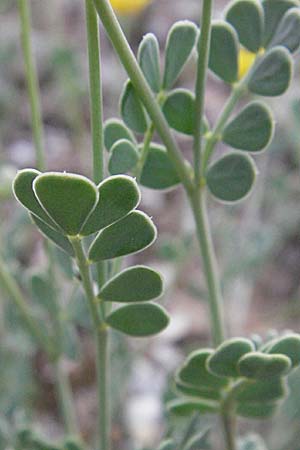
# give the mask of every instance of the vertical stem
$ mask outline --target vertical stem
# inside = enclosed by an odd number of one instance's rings
[[[97,14],[92,0],[86,0],[86,21],[88,46],[89,68],[90,100],[91,126],[93,146],[93,179],[97,185],[103,178],[104,167],[103,160],[103,150],[104,146],[103,139],[103,114],[101,80],[100,49],[100,44],[98,22]]]
[[[77,424],[74,406],[73,401],[73,396],[69,380],[63,369],[62,364],[61,358],[57,358],[53,363],[54,365],[56,376],[56,383],[57,395],[60,407],[60,410],[63,417],[66,428],[67,433],[71,435],[75,435],[78,433],[77,428]]]
[[[99,419],[99,450],[110,450],[111,447],[110,442],[111,428],[110,419],[110,411],[109,388],[108,377],[109,379],[109,349],[108,342],[109,336],[108,329],[104,328],[97,331],[96,338],[97,360],[97,381],[98,389]]]
[[[222,419],[224,432],[225,442],[226,445],[225,450],[237,450],[235,435],[235,424],[236,420],[235,416],[231,413],[224,413],[221,417]]]
[[[212,0],[203,0],[201,27],[201,33],[198,46],[199,50],[197,75],[195,93],[196,93],[195,110],[194,137],[194,143],[193,147],[194,157],[194,162],[195,180],[196,186],[200,186],[200,167],[201,161],[202,139],[202,125],[204,114],[206,82],[209,57],[211,30],[212,8],[213,3]]]
[[[97,351],[97,382],[98,396],[99,418],[99,450],[110,450],[110,411],[108,393],[108,335],[108,330],[106,325],[100,315],[98,307],[98,300],[95,295],[94,291],[93,282],[89,265],[80,239],[76,238],[69,238],[73,246],[82,280],[83,288],[84,288],[90,311],[93,322]]]
[[[86,0],[86,19],[88,46],[89,68],[90,91],[91,126],[93,145],[93,177],[96,184],[103,180],[104,172],[103,149],[104,151],[103,126],[103,107],[100,57],[100,44],[97,12],[96,12],[93,0]],[[108,330],[106,327],[101,325],[98,320],[94,320],[95,328],[96,351],[97,355],[97,378],[98,400],[99,409],[98,413],[99,419],[99,450],[110,450],[110,427],[109,388],[108,384],[109,374]],[[106,265],[103,261],[97,264],[98,281],[99,287],[104,284],[106,277]],[[105,308],[102,308],[103,313],[105,314]]]
[[[21,25],[21,39],[24,59],[28,89],[31,110],[32,124],[32,128],[35,148],[36,156],[36,165],[39,170],[43,171],[45,167],[44,140],[42,118],[41,114],[39,86],[35,61],[33,55],[30,31],[31,27],[30,14],[30,9],[29,0],[18,0],[19,10]]]
[[[142,174],[143,168],[146,162],[149,152],[151,141],[153,137],[154,131],[155,129],[153,123],[151,123],[145,135],[142,151],[141,153],[139,162],[138,162],[135,174],[138,182],[140,182],[140,179]]]
[[[223,306],[223,302],[218,274],[215,254],[207,214],[205,194],[204,190],[195,189],[192,195],[189,197],[195,221],[198,239],[201,251],[203,264],[203,268],[207,283],[209,296],[209,302],[211,326],[213,342],[215,346],[218,346],[224,339],[225,332]]]
[[[154,124],[157,131],[165,145],[169,153],[170,158],[183,184],[187,190],[192,190],[192,183],[189,171],[186,165],[183,157],[171,132],[159,105],[154,96],[140,68],[121,28],[110,4],[109,0],[93,0],[95,7],[100,18],[113,45],[139,96]]]

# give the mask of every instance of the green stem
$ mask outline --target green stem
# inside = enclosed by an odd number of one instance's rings
[[[223,303],[215,255],[207,213],[206,201],[204,189],[195,189],[192,195],[189,197],[196,225],[197,236],[199,243],[202,256],[203,266],[203,270],[206,278],[208,289],[211,326],[213,342],[216,347],[224,340],[225,333]]]
[[[206,85],[209,56],[211,33],[212,7],[213,3],[212,0],[203,0],[201,27],[201,33],[199,41],[199,48],[198,65],[195,91],[196,95],[195,106],[194,142],[193,150],[194,154],[194,168],[196,185],[199,186],[200,182],[200,169],[201,161],[202,139],[202,125],[204,116],[205,98]]]
[[[45,351],[52,357],[56,354],[52,344],[43,333],[31,315],[28,307],[25,300],[19,287],[10,273],[5,264],[2,258],[0,256],[0,281],[2,286],[9,296],[14,303],[26,326],[28,330],[32,336]]]
[[[221,415],[223,426],[226,446],[225,450],[237,450],[235,435],[236,422],[236,418],[234,413],[232,412],[228,412]]]
[[[77,435],[77,423],[73,401],[73,395],[70,383],[68,377],[65,373],[62,366],[62,358],[57,358],[53,363],[55,369],[56,379],[56,386],[58,399],[61,413],[63,417],[66,428],[67,433],[71,435]]]
[[[32,48],[30,31],[31,27],[30,16],[30,6],[28,0],[18,0],[19,10],[21,25],[21,39],[24,59],[28,89],[31,111],[32,127],[36,156],[36,165],[39,170],[43,171],[45,167],[44,140],[42,119],[40,103],[40,96],[36,65],[34,60]]]
[[[110,450],[111,447],[110,442],[111,428],[110,419],[110,410],[109,387],[109,349],[108,342],[109,336],[108,329],[102,326],[102,329],[96,333],[97,367],[97,379],[98,393],[99,415],[99,450]]]
[[[97,351],[97,384],[98,394],[99,416],[99,450],[110,450],[110,411],[108,394],[109,390],[108,383],[108,346],[107,342],[108,338],[108,329],[99,312],[98,305],[99,302],[94,292],[93,283],[89,263],[87,259],[80,238],[74,237],[69,239],[74,249],[79,270],[81,275],[82,283],[85,292],[93,322]]]
[[[218,119],[214,128],[208,138],[204,149],[202,165],[202,175],[204,176],[205,171],[209,162],[211,156],[217,143],[222,137],[222,133],[227,122],[231,114],[241,97],[245,91],[246,87],[246,82],[248,78],[245,78],[233,88],[232,92],[225,105]]]
[[[146,162],[148,155],[155,128],[152,122],[145,135],[145,136],[141,153],[139,162],[138,163],[135,174],[138,182],[139,182],[142,174],[143,168]]]
[[[247,386],[248,382],[243,379],[232,384],[231,388],[228,391],[222,402],[221,409],[221,417],[223,425],[226,446],[226,450],[237,450],[236,437],[236,425],[235,402],[235,397],[238,392],[246,385]]]
[[[110,4],[109,0],[93,0],[98,14],[115,49],[136,90],[148,113],[152,120],[157,131],[165,145],[169,153],[170,158],[179,175],[182,183],[189,192],[193,187],[191,178],[183,157],[171,132],[164,116],[144,76],[128,43]]]
[[[92,131],[93,151],[93,178],[95,183],[97,184],[103,180],[104,169],[103,156],[104,143],[103,140],[103,107],[101,81],[100,47],[98,20],[97,14],[92,0],[86,0],[86,21],[88,48],[89,70],[90,98],[91,130]]]

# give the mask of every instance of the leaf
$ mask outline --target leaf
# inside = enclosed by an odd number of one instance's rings
[[[163,111],[166,118],[171,128],[175,129],[177,131],[188,135],[192,135],[194,131],[195,109],[195,99],[193,94],[189,90],[183,89],[176,89],[168,94],[165,101],[163,105]]]
[[[276,411],[278,407],[278,403],[241,403],[237,405],[236,413],[240,416],[255,419],[269,418],[270,417],[275,414]]]
[[[267,353],[272,354],[282,354],[288,357],[291,361],[294,368],[300,364],[300,336],[297,334],[288,334],[274,341],[268,348]]]
[[[217,390],[217,391],[228,384],[228,380],[222,377],[218,377],[214,375],[208,371],[206,366],[207,360],[212,353],[213,355],[213,350],[207,349],[202,349],[191,353],[180,370],[177,373],[177,378],[182,382],[194,387],[207,389],[206,388]]]
[[[158,449],[159,450],[176,450],[176,446],[175,442],[171,439],[166,439],[168,440],[163,441],[160,445]]]
[[[179,379],[175,380],[175,384],[176,392],[185,396],[197,398],[201,398],[213,400],[219,400],[221,395],[220,391],[204,387],[202,388],[183,383],[182,383]]]
[[[250,381],[242,386],[235,394],[235,399],[240,402],[254,403],[261,402],[273,402],[279,400],[287,395],[288,391],[286,381],[281,378],[272,378],[262,381]]]
[[[118,302],[144,302],[158,297],[162,294],[163,284],[160,274],[154,270],[144,266],[135,266],[124,270],[115,276],[106,283],[100,291],[99,296],[103,301]]]
[[[186,399],[180,399],[171,401],[167,404],[167,408],[169,411],[171,413],[178,416],[188,416],[195,412],[199,412],[201,414],[213,414],[218,412],[219,408],[217,403],[206,400]]]
[[[263,150],[270,142],[274,133],[274,122],[270,108],[260,102],[253,102],[249,104],[230,121],[225,128],[222,137],[222,141],[234,148],[247,151],[256,152]]]
[[[140,211],[133,211],[124,218],[104,229],[99,233],[91,245],[89,252],[89,258],[91,262],[95,262],[114,258],[138,252],[152,244],[156,238],[157,234],[156,228],[151,220],[147,215]]]
[[[267,46],[275,33],[279,23],[284,15],[288,9],[299,6],[299,2],[292,0],[263,0],[262,4],[264,11],[265,20],[264,43],[264,47],[268,47]]]
[[[137,207],[141,200],[141,196],[139,188],[135,180],[131,177],[124,175],[118,175],[109,177],[99,184],[98,188],[99,194],[99,199],[97,205],[85,224],[81,231],[81,235],[86,236],[94,233],[104,228],[121,219]]]
[[[13,183],[13,191],[16,198],[27,210],[36,216],[45,223],[52,228],[58,230],[58,227],[49,216],[43,209],[37,199],[34,193],[33,188],[33,181],[42,173],[34,169],[23,169],[17,173]]]
[[[300,42],[300,12],[299,8],[291,8],[286,12],[281,20],[275,33],[269,45],[271,47],[280,45],[286,47],[292,54],[299,48]]]
[[[255,53],[258,52],[262,45],[263,40],[264,22],[264,12],[260,3],[255,0],[237,0],[230,3],[226,13],[226,19],[235,29],[238,35],[240,43],[251,52]]]
[[[143,134],[147,131],[147,117],[143,106],[130,80],[128,80],[125,85],[121,98],[121,114],[124,121],[127,126],[132,130],[138,133]]]
[[[171,28],[167,38],[165,62],[165,67],[163,81],[163,88],[167,90],[172,88],[183,69],[195,45],[198,34],[198,29],[192,22],[185,20],[187,21],[177,21]]]
[[[111,154],[108,165],[108,168],[111,175],[124,174],[134,169],[139,159],[139,154],[137,149],[135,145],[127,140],[123,139],[116,142],[111,149]]]
[[[196,435],[190,438],[186,444],[183,450],[198,450],[207,445],[207,441],[210,431],[211,430],[207,429],[203,431],[202,431]]]
[[[49,239],[57,246],[72,257],[74,257],[74,251],[72,246],[68,238],[61,234],[60,232],[56,231],[50,227],[42,221],[36,216],[32,214],[29,215],[44,237],[45,237]]]
[[[169,325],[169,316],[163,308],[153,303],[147,303],[145,304],[141,304],[127,305],[117,309],[106,318],[106,322],[113,328],[126,334],[135,337],[145,337],[160,333],[163,330]]]
[[[231,153],[218,160],[208,168],[206,176],[207,185],[211,193],[218,199],[225,202],[236,202],[246,197],[250,192],[255,180],[256,174],[254,163],[252,159],[248,155],[244,155],[239,153]]]
[[[151,144],[149,149],[148,156],[143,168],[140,179],[140,182],[143,186],[154,189],[166,189],[174,187],[180,183],[180,179],[172,163],[169,158],[168,154],[165,148],[159,145],[155,144]]]
[[[254,68],[254,69],[249,80],[248,87],[251,92],[259,95],[268,96],[278,96],[284,93],[288,89],[291,80],[293,63],[289,52],[286,48],[278,46],[273,48],[266,53]]]
[[[95,185],[85,177],[79,175],[55,172],[50,172],[40,175],[36,178],[33,184],[33,188],[36,196],[42,206],[54,221],[58,224],[65,234],[72,236],[79,234],[81,229],[91,212],[94,208],[98,200],[98,191]]]
[[[254,351],[254,345],[250,340],[242,338],[234,338],[225,341],[211,354],[207,361],[207,367],[210,372],[217,376],[232,377],[236,378],[240,376],[237,368],[239,359],[245,354],[249,352]]]
[[[143,38],[138,51],[138,60],[141,68],[146,79],[152,90],[157,94],[160,90],[161,86],[160,63],[160,59],[159,44],[157,39],[155,35],[151,33],[147,33]]]
[[[238,364],[240,375],[251,379],[264,380],[268,379],[272,377],[279,377],[285,375],[290,371],[291,367],[291,360],[286,356],[278,354],[270,355],[258,352],[252,352],[243,356],[240,360]]]
[[[110,151],[114,144],[118,141],[122,139],[126,139],[134,144],[136,143],[135,139],[132,133],[121,120],[117,119],[110,119],[105,122],[104,127],[104,141],[106,149]]]
[[[231,84],[237,81],[238,77],[238,56],[239,46],[237,34],[232,26],[224,21],[215,21],[212,26],[211,35],[210,55],[209,60],[209,68],[220,78],[224,81]]]

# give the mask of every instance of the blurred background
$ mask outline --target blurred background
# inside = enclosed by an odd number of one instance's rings
[[[295,77],[287,95],[271,102],[277,124],[276,135],[268,151],[257,159],[259,170],[258,182],[251,196],[243,203],[234,207],[219,205],[212,199],[210,203],[210,216],[216,245],[225,300],[229,336],[273,335],[275,329],[300,331],[300,186],[299,182],[300,150],[300,68],[297,56]],[[166,431],[169,422],[164,407],[164,400],[172,396],[167,385],[177,367],[190,350],[209,345],[210,337],[205,282],[201,274],[201,263],[193,235],[193,222],[182,188],[165,193],[143,189],[143,208],[154,220],[158,227],[159,237],[152,249],[130,259],[133,263],[145,261],[162,272],[166,282],[166,293],[161,300],[172,316],[171,325],[161,336],[144,340],[127,340],[119,334],[114,335],[112,341],[112,388],[114,421],[113,432],[114,448],[121,450],[150,449],[155,447]],[[83,0],[32,0],[33,45],[37,60],[46,143],[47,167],[52,170],[67,170],[91,176],[91,144],[89,126],[88,76],[84,6]],[[40,297],[35,298],[32,280],[45,270],[46,264],[41,237],[11,195],[11,181],[18,168],[34,167],[34,151],[31,133],[30,114],[19,34],[20,29],[16,1],[0,0],[0,251],[41,320],[46,320],[40,309]],[[15,421],[30,417],[37,429],[52,439],[59,438],[62,434],[53,385],[53,373],[45,355],[31,342],[6,294],[0,288],[0,450],[5,449],[4,438],[7,418]],[[62,288],[60,300],[65,310],[67,334],[65,368],[71,379],[76,401],[76,410],[83,436],[89,441],[95,426],[96,407],[94,354],[87,311],[79,287],[72,288],[73,269],[69,260],[57,250],[58,274]],[[200,0],[156,0],[138,15],[119,18],[134,50],[145,33],[151,31],[157,35],[163,51],[168,30],[175,20],[189,19],[199,23]],[[272,450],[300,450],[300,373],[294,372],[290,381],[294,394],[286,401],[280,416],[258,426],[252,421],[249,428],[261,431]],[[119,98],[126,76],[101,28],[102,62],[105,118],[119,116]],[[210,76],[206,101],[206,114],[212,124],[215,120],[229,92],[225,84]],[[192,59],[180,79],[179,85],[193,89],[195,64]],[[188,160],[192,155],[191,139],[176,136]],[[219,0],[215,2],[214,18],[220,18],[227,2]],[[246,421],[241,429],[249,429]]]

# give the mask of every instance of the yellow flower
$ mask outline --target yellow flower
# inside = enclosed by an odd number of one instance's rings
[[[248,72],[254,62],[256,58],[257,54],[253,53],[242,47],[241,48],[239,52],[239,62],[238,60],[239,73],[238,75],[239,79],[243,78]]]
[[[129,14],[135,14],[139,12],[149,3],[150,3],[150,0],[110,0],[110,2],[112,6],[117,13],[126,15]]]

